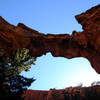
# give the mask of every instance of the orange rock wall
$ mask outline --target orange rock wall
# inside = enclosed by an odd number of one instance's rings
[[[64,89],[61,90],[51,89],[48,91],[39,91],[35,90],[37,91],[33,90],[30,90],[26,91],[26,92],[23,96],[26,98],[23,100],[100,100],[100,86],[93,86],[91,87],[83,87],[85,88],[79,87],[75,87],[73,88],[71,87]]]

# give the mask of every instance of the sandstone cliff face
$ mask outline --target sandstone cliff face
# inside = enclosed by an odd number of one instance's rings
[[[64,89],[61,90],[51,89],[48,91],[40,91],[30,90],[26,91],[26,93],[22,96],[25,96],[25,100],[100,100],[100,86],[94,86],[90,87],[83,87],[85,88],[79,87],[75,87],[73,88],[71,87]]]
[[[100,74],[100,36],[100,5],[94,7],[79,15],[75,16],[78,22],[82,25],[84,31],[80,32],[73,31],[72,35],[66,34],[62,34],[54,35],[48,34],[46,35],[37,31],[33,30],[29,28],[23,24],[20,23],[16,26],[12,25],[8,23],[1,17],[0,18],[0,48],[4,48],[6,53],[9,51],[15,50],[17,48],[21,49],[22,48],[27,48],[30,50],[30,54],[33,56],[38,57],[42,55],[48,53],[46,52],[51,52],[53,56],[58,57],[72,58],[75,57],[83,57],[87,58],[90,62],[95,71]]]

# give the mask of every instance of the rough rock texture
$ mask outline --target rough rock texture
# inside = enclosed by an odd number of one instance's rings
[[[46,35],[39,32],[31,29],[26,26],[25,25],[20,23],[16,26],[12,25],[8,23],[1,17],[0,18],[0,47],[5,49],[6,53],[9,51],[15,50],[17,48],[21,49],[22,48],[27,48],[30,50],[30,54],[33,56],[38,57],[42,55],[48,53],[46,52],[51,52],[53,56],[58,57],[72,58],[75,57],[83,57],[87,58],[90,62],[92,66],[96,71],[96,72],[100,74],[100,5],[97,6],[92,8],[87,11],[86,12],[76,16],[77,21],[82,25],[84,31],[80,32],[73,31],[72,35],[66,34],[62,34],[54,35],[48,34]]]
[[[30,90],[26,91],[26,92],[23,96],[26,98],[23,100],[100,100],[100,86],[93,86],[91,87],[83,87],[85,88],[79,87],[75,87],[73,88],[71,87],[64,89],[61,90],[51,89],[48,91],[39,91],[35,90],[37,91],[33,90]]]
[[[45,91],[33,90],[28,90],[28,92],[27,90],[23,96],[24,97],[26,98],[23,100],[47,100],[47,96],[49,91]]]

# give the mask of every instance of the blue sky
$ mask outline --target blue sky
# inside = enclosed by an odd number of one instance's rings
[[[60,33],[61,34],[66,33],[71,34],[73,30],[80,31],[82,31],[81,26],[81,25],[77,23],[74,16],[81,13],[86,11],[88,9],[98,4],[100,4],[100,0],[0,0],[0,16],[4,17],[6,20],[12,24],[16,25],[20,22],[25,24],[33,29],[37,30],[40,32],[47,34],[47,33],[56,34]],[[47,90],[51,88],[59,88],[57,89],[64,88],[70,86],[74,86],[80,84],[78,83],[82,83],[87,86],[90,85],[91,82],[95,81],[100,80],[100,75],[97,74],[91,66],[88,60],[84,58],[79,58],[69,59],[71,60],[61,57],[51,57],[53,56],[49,53],[47,53],[47,54],[37,58],[36,65],[31,68],[30,72],[27,73],[25,72],[22,73],[23,75],[28,77],[32,77],[36,78],[36,81],[31,85],[30,89],[45,90]]]

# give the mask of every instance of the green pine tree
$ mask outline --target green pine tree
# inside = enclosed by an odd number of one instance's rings
[[[34,65],[34,60],[35,62],[36,58],[30,56],[29,54],[29,50],[24,48],[22,50],[18,50],[18,49],[14,52],[8,57],[6,55],[3,51],[4,50],[0,49],[0,90],[2,94],[3,92],[1,91],[4,91],[3,86],[6,85],[5,87],[8,92],[9,95],[15,98],[16,96],[19,100],[21,93],[22,95],[22,92],[28,88],[34,80],[33,78],[26,78],[20,75],[21,72],[24,71],[29,71],[30,68],[33,63]]]

